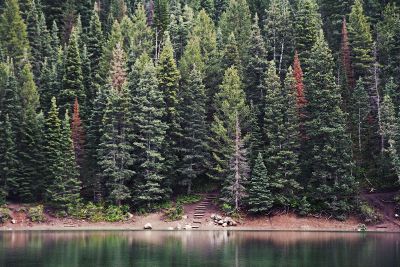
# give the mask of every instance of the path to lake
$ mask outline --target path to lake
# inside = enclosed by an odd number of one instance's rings
[[[351,233],[329,232],[270,232],[248,231],[109,231],[103,232],[99,231],[18,231],[14,232],[0,232],[0,267],[40,267],[44,266],[55,267],[142,267],[172,267],[186,266],[195,267],[199,266],[214,267],[220,266],[233,267],[241,266],[256,267],[287,267],[291,266],[302,267],[393,267],[400,266],[400,233]]]

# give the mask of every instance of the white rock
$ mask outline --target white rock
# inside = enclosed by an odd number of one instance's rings
[[[216,214],[211,214],[210,218],[213,219],[217,218],[216,217]]]
[[[184,215],[183,214],[182,219],[186,219],[184,220],[188,219],[188,215]]]
[[[193,228],[192,227],[190,224],[186,224],[188,225],[185,225],[183,229],[185,230],[189,230]]]
[[[395,216],[394,214],[395,218],[399,218],[400,216],[399,214],[395,214]]]
[[[182,228],[183,227],[179,224],[174,228],[177,230],[181,230]]]
[[[150,223],[146,223],[148,224],[145,224],[144,229],[149,230],[153,229],[152,228],[152,225]]]
[[[16,224],[18,222],[14,219],[12,219],[11,222],[12,224]]]
[[[171,231],[175,229],[172,227],[168,227],[168,231],[169,229]]]
[[[222,216],[218,215],[217,216],[216,214],[215,219],[219,221],[220,220],[222,220]]]
[[[128,212],[127,214],[129,219],[131,219],[135,216],[134,215]]]
[[[227,223],[226,222],[222,224],[222,227],[227,227]]]
[[[224,224],[224,221],[223,220],[219,220],[218,223],[220,225]]]

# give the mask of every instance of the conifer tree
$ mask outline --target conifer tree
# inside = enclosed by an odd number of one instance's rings
[[[18,166],[15,142],[15,137],[13,132],[8,114],[6,114],[4,120],[2,118],[0,121],[0,151],[3,151],[0,155],[0,205],[4,205],[9,192],[9,184],[17,181],[17,168]]]
[[[361,77],[366,78],[374,61],[373,56],[373,41],[369,23],[364,13],[363,5],[361,0],[355,0],[350,12],[349,19],[348,27],[349,33],[349,38],[351,50],[351,62],[354,69],[354,77],[357,81]]]
[[[164,167],[166,168],[165,172],[168,178],[171,179],[177,176],[176,169],[179,159],[178,143],[181,137],[181,130],[179,126],[179,122],[178,105],[180,104],[179,93],[179,86],[180,74],[174,59],[174,53],[168,32],[166,32],[166,37],[164,37],[165,43],[160,56],[157,68],[157,74],[159,86],[159,90],[164,94],[165,112],[163,121],[168,127],[166,132],[164,149],[165,153],[165,158]]]
[[[68,114],[68,110],[66,110],[65,117],[60,130],[60,140],[58,140],[58,148],[57,170],[47,189],[47,194],[48,194],[50,203],[57,208],[65,210],[68,205],[79,202],[81,185],[80,181],[78,179],[78,172],[76,164],[71,135],[70,123]]]
[[[113,51],[117,44],[119,43],[123,44],[123,39],[120,24],[116,19],[112,25],[111,31],[109,35],[108,34],[108,39],[105,43],[103,47],[102,55],[99,66],[100,66],[99,73],[100,73],[99,77],[103,79],[102,84],[106,84],[107,82],[107,77],[109,77],[110,65],[110,63],[112,59]]]
[[[266,16],[264,27],[265,37],[267,44],[269,54],[269,58],[273,59],[278,69],[279,74],[282,76],[287,69],[291,62],[291,57],[294,47],[293,43],[294,33],[293,17],[290,4],[288,0],[272,0],[269,5]]]
[[[201,10],[198,14],[194,22],[194,25],[191,33],[191,37],[195,36],[198,38],[202,57],[207,66],[209,58],[216,48],[216,36],[215,27],[213,22],[211,18],[207,14],[205,10]]]
[[[154,45],[153,42],[153,33],[151,29],[147,24],[146,19],[146,15],[145,10],[143,5],[139,4],[136,8],[132,21],[133,25],[132,24],[133,30],[130,39],[131,39],[130,50],[129,52],[131,57],[135,59],[139,57],[141,54],[146,53],[151,54]],[[132,64],[133,65],[134,61]]]
[[[395,113],[395,109],[388,90],[386,90],[383,100],[382,105],[382,114],[381,133],[387,141],[386,147],[385,148],[385,152],[390,160],[392,170],[394,173],[398,181],[400,181],[400,167],[399,144],[399,122],[398,118]]]
[[[189,36],[193,27],[194,15],[193,11],[188,5],[184,5],[182,12],[180,12],[180,6],[177,6],[176,11],[172,10],[171,11],[170,23],[168,27],[168,30],[170,34],[171,41],[173,45],[176,59],[179,60],[182,56],[185,48],[188,42]]]
[[[343,96],[344,97],[344,101],[347,101],[349,97],[349,91],[351,91],[355,86],[354,72],[353,69],[351,61],[351,53],[349,43],[346,19],[344,16],[342,25],[341,42],[341,51],[340,49],[341,57],[341,66],[342,66],[345,77],[345,82],[346,86],[345,93]]]
[[[109,92],[102,122],[101,136],[99,148],[99,163],[102,171],[101,176],[106,187],[106,192],[109,200],[113,203],[120,205],[131,198],[131,193],[129,186],[134,174],[132,168],[133,160],[131,155],[132,151],[132,121],[129,110],[131,111],[129,93],[127,85],[126,65],[124,53],[122,46],[119,42],[114,50],[110,69],[109,88]]]
[[[318,10],[318,5],[315,0],[301,0],[297,2],[294,25],[295,37],[295,47],[298,52],[301,59],[308,59],[310,56],[310,51],[317,39],[322,26],[321,17]],[[306,61],[303,61],[303,71],[307,74],[308,66]]]
[[[72,139],[74,148],[75,156],[77,167],[81,170],[83,166],[84,162],[85,152],[84,153],[85,141],[85,135],[84,130],[80,116],[80,112],[79,105],[77,98],[75,98],[73,110],[73,113],[71,125]]]
[[[72,110],[73,102],[76,97],[80,103],[85,103],[86,98],[84,90],[83,82],[82,63],[78,45],[78,36],[76,30],[73,30],[71,35],[70,42],[67,49],[65,57],[65,61],[64,72],[62,83],[62,89],[59,96],[59,103],[61,110]]]
[[[267,59],[267,52],[265,48],[265,44],[261,35],[260,29],[258,25],[258,17],[256,13],[252,27],[248,50],[249,54],[249,58],[246,63],[245,71],[246,91],[248,99],[260,110],[262,101],[264,96],[262,91],[259,90],[262,82],[263,75],[266,69],[268,63],[266,57]]]
[[[239,212],[240,208],[243,204],[242,200],[247,196],[246,187],[250,171],[247,160],[247,152],[245,148],[241,133],[240,123],[238,114],[236,111],[236,116],[234,146],[230,160],[229,165],[229,172],[227,177],[223,184],[222,193],[222,200],[227,204],[231,205],[232,211],[236,213]]]
[[[246,0],[230,0],[226,12],[222,14],[219,24],[225,42],[229,35],[233,32],[238,44],[238,48],[240,59],[244,63],[248,53],[247,51],[248,43],[250,39],[251,29],[251,16],[250,12],[249,7]]]
[[[20,127],[18,137],[18,146],[17,144],[18,159],[20,163],[18,174],[18,187],[17,194],[21,199],[28,200],[33,200],[32,190],[33,186],[38,179],[40,179],[40,172],[38,172],[38,164],[37,159],[40,158],[39,154],[41,153],[39,143],[43,136],[40,136],[37,119],[38,111],[40,103],[37,88],[34,82],[30,64],[26,62],[21,71],[19,80],[20,94],[19,98],[21,102],[21,106],[22,110],[20,120]]]
[[[229,4],[229,0],[214,0],[215,12],[215,21],[220,21],[220,18],[223,13],[224,13],[227,8]]]
[[[268,174],[267,168],[266,167],[261,153],[258,153],[248,186],[248,194],[247,203],[249,207],[249,211],[256,214],[265,213],[269,211],[273,207],[274,201],[273,195],[271,191],[272,183],[271,178]]]
[[[235,132],[236,114],[238,114],[243,129],[246,129],[245,121],[248,116],[249,112],[248,108],[245,102],[245,95],[237,69],[235,67],[231,67],[225,71],[224,79],[220,87],[220,90],[215,97],[215,110],[214,119],[211,125],[210,150],[212,157],[212,165],[209,176],[217,180],[225,180],[228,174],[229,164],[229,160],[233,152],[233,143]]]
[[[103,42],[103,34],[99,17],[97,12],[93,12],[90,20],[89,25],[88,31],[86,39],[87,39],[86,44],[88,57],[90,61],[90,67],[91,71],[90,75],[91,77],[91,81],[95,83],[101,77],[98,77],[99,73],[100,61],[102,56]]]
[[[170,192],[163,175],[164,167],[164,155],[162,155],[162,151],[167,125],[162,120],[165,113],[165,104],[163,94],[159,89],[156,74],[156,70],[150,58],[144,53],[136,62],[134,68],[129,77],[130,84],[129,85],[132,96],[133,113],[133,126],[135,137],[134,145],[135,165],[136,174],[133,195],[133,201],[137,205],[151,209],[154,204],[162,202]]]
[[[295,54],[293,66],[293,74],[296,82],[297,102],[297,106],[299,114],[299,121],[305,120],[304,119],[305,115],[304,113],[304,109],[307,103],[307,101],[305,98],[304,86],[303,79],[303,72],[301,67],[301,63],[297,52],[296,50]]]
[[[274,197],[274,204],[285,207],[289,206],[294,195],[299,186],[296,180],[299,173],[298,159],[299,139],[299,127],[296,106],[296,92],[295,88],[296,82],[290,69],[284,87],[281,86],[279,78],[276,72],[275,64],[271,61],[268,66],[264,81],[265,85],[264,124],[264,132],[267,142],[265,153],[266,157],[266,165],[272,180],[272,184]]]
[[[5,5],[0,18],[0,34],[2,37],[0,41],[0,46],[7,54],[7,55],[13,59],[16,67],[21,67],[21,62],[30,52],[29,42],[27,37],[26,26],[21,16],[19,7],[18,0],[5,0]]]
[[[187,186],[187,193],[190,194],[192,189],[193,182],[201,175],[206,172],[208,158],[207,151],[207,137],[208,129],[206,123],[206,109],[205,105],[206,101],[205,88],[202,82],[202,74],[194,67],[185,86],[182,89],[181,98],[182,96],[182,102],[180,106],[180,125],[182,129],[182,139],[180,148],[182,155],[182,162],[181,173],[182,177],[181,184]]]
[[[233,32],[229,36],[227,41],[222,52],[221,61],[221,67],[224,71],[230,67],[235,66],[241,74],[242,62],[239,55],[239,54],[237,41]]]
[[[201,53],[200,42],[198,38],[196,37],[192,37],[185,48],[184,53],[179,63],[179,69],[181,74],[182,80],[183,81],[187,81],[191,71],[194,65],[201,73],[204,73],[205,65],[205,63],[202,57]]]
[[[351,173],[351,149],[349,137],[345,131],[345,116],[340,107],[340,94],[333,75],[333,59],[322,32],[320,32],[319,36],[311,51],[310,57],[308,60],[309,71],[305,81],[307,104],[307,114],[306,129],[309,140],[307,141],[310,148],[309,153],[310,157],[309,161],[310,175],[308,186],[312,200],[321,205],[328,211],[337,216],[350,211],[353,201],[355,187],[355,183]]]

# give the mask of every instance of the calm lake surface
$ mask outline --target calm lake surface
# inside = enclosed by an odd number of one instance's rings
[[[284,267],[288,266],[333,267],[395,267],[400,266],[400,233],[341,233],[319,232],[266,232],[244,231],[195,231],[191,232],[155,231],[148,232],[138,231],[64,231],[42,232],[0,232],[0,266],[11,267],[38,266],[65,267],[92,267],[158,266],[162,267],[175,266],[204,266],[208,267],[221,266],[231,267],[240,266]]]

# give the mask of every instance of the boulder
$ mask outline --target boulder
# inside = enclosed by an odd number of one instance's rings
[[[18,222],[14,219],[12,219],[11,222],[12,224],[16,224]]]
[[[222,220],[222,216],[218,215],[217,216],[216,214],[215,219],[218,221]]]
[[[188,215],[183,215],[182,218],[183,219],[185,220],[188,219]]]
[[[192,227],[190,224],[186,224],[188,225],[185,225],[183,229],[185,230],[189,230],[193,228]]]
[[[174,228],[172,227],[168,227],[169,232],[170,231],[174,230]]]
[[[183,227],[179,224],[176,224],[178,225],[174,228],[177,230],[181,230],[182,228]]]
[[[224,223],[224,221],[222,219],[218,221],[218,223],[219,225],[223,225]]]
[[[230,223],[230,226],[237,226],[237,222],[236,222],[232,220]]]
[[[128,215],[128,219],[132,219],[134,216],[134,215],[128,212],[127,215]]]
[[[147,230],[151,230],[152,229],[152,225],[150,223],[146,223],[148,224],[145,224],[144,229]]]
[[[210,218],[214,220],[216,218],[216,214],[211,214]]]
[[[228,226],[226,222],[222,224],[222,227],[227,227]]]

